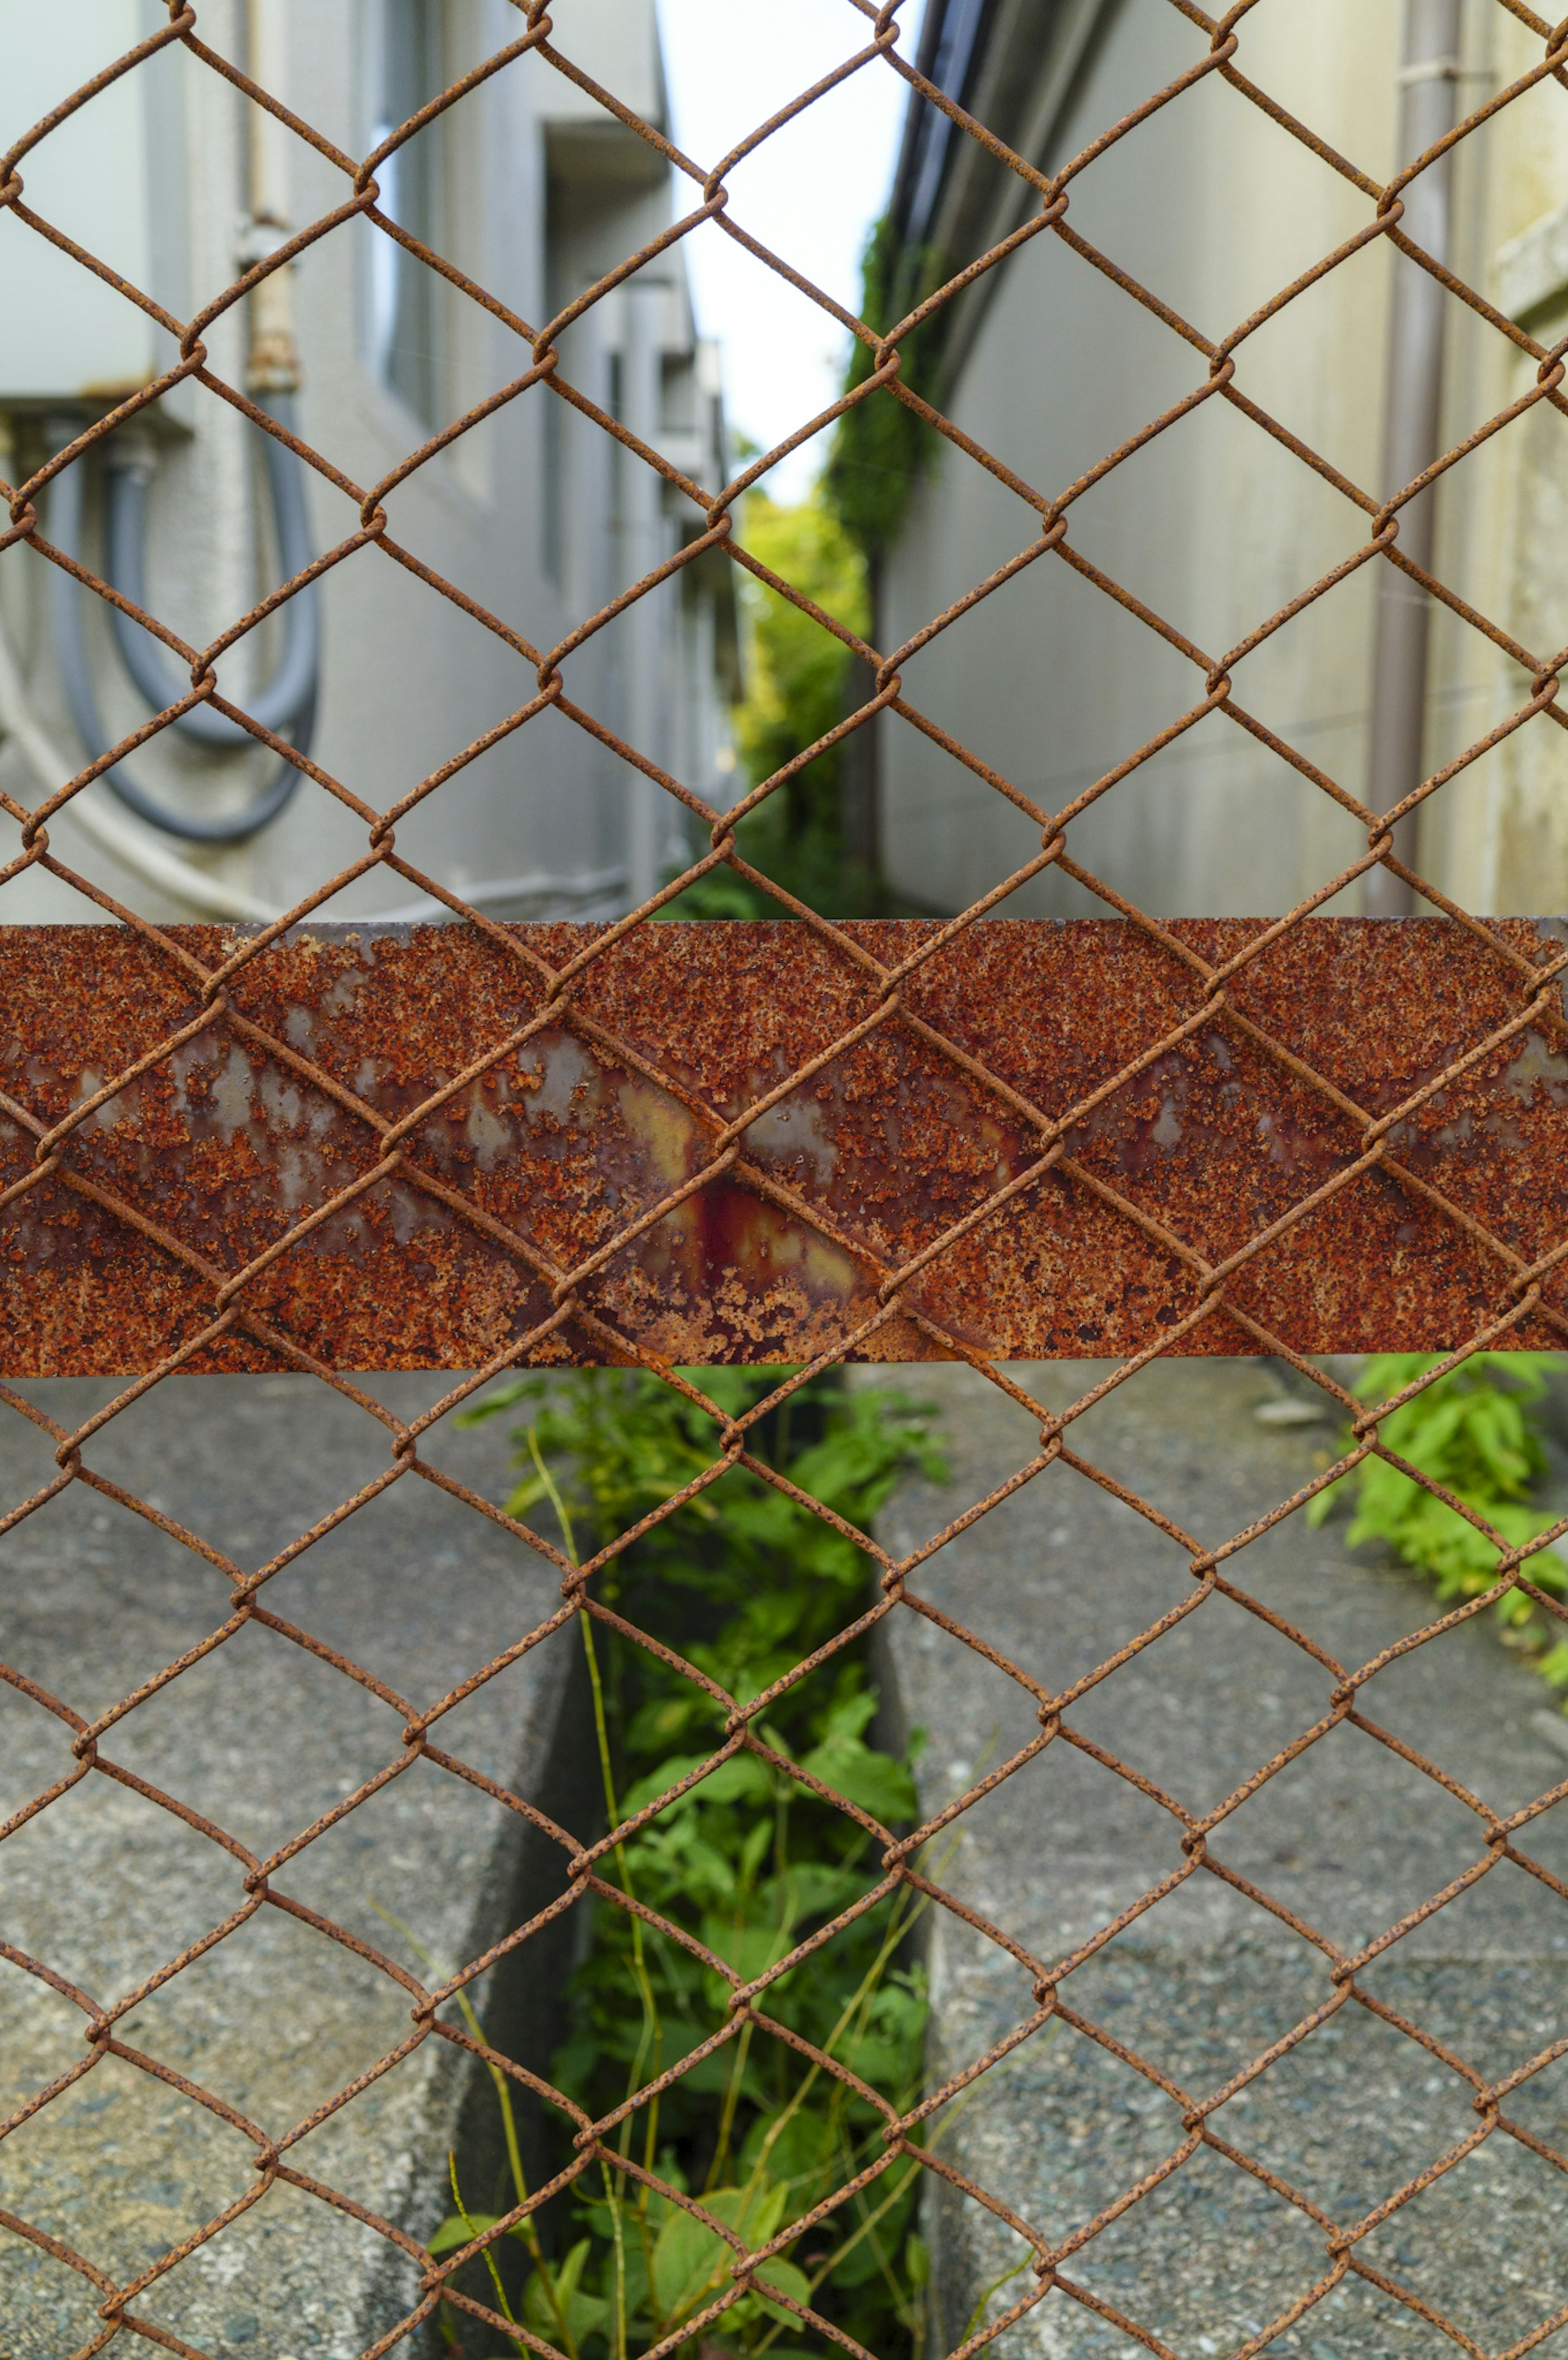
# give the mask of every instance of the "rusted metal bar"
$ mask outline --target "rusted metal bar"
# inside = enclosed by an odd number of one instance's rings
[[[1444,921],[1303,920],[1245,960],[1259,922],[1178,921],[1163,937],[1127,921],[985,923],[888,984],[935,931],[923,922],[849,924],[838,943],[800,924],[642,927],[603,949],[552,1001],[547,978],[591,949],[593,928],[302,929],[245,959],[205,1024],[199,984],[130,930],[50,927],[0,934],[0,993],[10,1020],[0,1051],[0,1336],[8,1373],[122,1372],[156,1366],[230,1307],[241,1322],[184,1364],[195,1370],[277,1366],[249,1315],[332,1368],[476,1367],[570,1306],[537,1350],[540,1360],[604,1360],[617,1337],[670,1362],[788,1361],[849,1346],[873,1360],[941,1357],[949,1345],[1006,1358],[1268,1349],[1259,1328],[1298,1349],[1451,1347],[1519,1301],[1519,1276],[1568,1232],[1568,1075],[1559,985],[1537,970],[1562,955],[1554,922],[1497,921],[1488,936]],[[223,929],[182,928],[169,938],[210,975],[239,946]],[[1515,1343],[1557,1341],[1550,1276],[1542,1309],[1514,1328]]]

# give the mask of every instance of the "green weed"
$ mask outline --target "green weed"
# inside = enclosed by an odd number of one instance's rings
[[[527,1412],[515,1435],[523,1472],[508,1508],[525,1519],[550,1511],[573,1561],[585,1561],[689,1483],[701,1487],[593,1577],[593,1595],[620,1616],[655,1633],[742,1703],[757,1699],[866,1611],[869,1565],[851,1537],[739,1466],[705,1483],[719,1454],[715,1419],[698,1404],[644,1372],[602,1370],[502,1384],[468,1416]],[[900,2158],[757,2271],[755,2289],[708,2319],[731,2289],[729,2241],[667,2197],[609,2166],[574,2190],[576,2228],[563,2258],[547,2259],[532,2220],[517,2231],[531,2259],[519,2324],[573,2360],[622,2360],[686,2325],[704,2350],[789,2360],[806,2329],[790,2304],[807,2305],[877,2349],[920,2349],[927,2261],[914,2222],[919,2165]],[[792,1776],[746,1751],[733,1754],[602,1863],[602,1874],[750,1979],[860,1902],[881,1882],[877,1838]],[[887,2154],[878,2109],[780,2038],[749,2020],[611,2134],[622,2156],[701,2203],[753,2250]],[[570,1988],[570,2030],[550,2068],[556,2086],[598,2119],[708,2042],[729,2021],[728,1984],[699,1958],[618,1903],[593,1899],[588,1950]],[[909,1939],[915,1913],[901,1887],[856,1917],[767,1991],[760,2008],[904,2112],[920,2094],[926,1997]],[[750,1453],[849,1524],[865,1530],[904,1469],[942,1471],[917,1407],[885,1388],[850,1390],[837,1374],[811,1380],[749,1430]],[[606,1817],[618,1825],[706,1760],[724,1742],[724,1709],[691,1677],[584,1613],[581,1629],[593,1686]],[[861,1635],[803,1678],[779,1689],[754,1724],[769,1749],[888,1827],[909,1822],[918,1808],[909,1766],[869,1741],[876,1707]],[[734,1417],[757,1408],[779,1384],[777,1371],[688,1371],[718,1409]],[[453,2251],[503,2216],[465,2205],[453,2170],[454,2205],[431,2250]],[[527,2195],[506,2076],[497,2074],[513,2184],[495,2192],[505,2211]]]
[[[1483,1352],[1473,1355],[1378,1422],[1378,1436],[1388,1449],[1474,1509],[1514,1548],[1526,1545],[1556,1521],[1530,1500],[1545,1463],[1535,1412],[1554,1359],[1545,1353]],[[1433,1577],[1440,1600],[1475,1596],[1492,1586],[1500,1552],[1471,1522],[1388,1461],[1373,1455],[1311,1502],[1307,1520],[1320,1524],[1342,1492],[1353,1493],[1356,1509],[1345,1538],[1352,1546],[1371,1539],[1384,1540],[1408,1563]],[[1411,1353],[1372,1356],[1353,1389],[1369,1405],[1399,1393],[1443,1357]],[[1497,1601],[1502,1621],[1535,1639],[1538,1667],[1554,1685],[1568,1686],[1568,1643],[1548,1647],[1533,1600],[1516,1588]],[[1550,1592],[1568,1590],[1568,1566],[1548,1550],[1526,1561],[1530,1579]]]

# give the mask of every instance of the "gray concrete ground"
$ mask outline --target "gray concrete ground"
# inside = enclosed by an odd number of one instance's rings
[[[1212,1853],[1345,1949],[1367,1942],[1484,1853],[1479,1819],[1464,1804],[1362,1731],[1342,1726],[1256,1793],[1213,1837]],[[1192,1587],[1184,1551],[1081,1475],[1057,1465],[938,1555],[912,1586],[1059,1690],[1176,1604]],[[1062,1982],[1063,2001],[1196,2096],[1212,2092],[1334,1994],[1326,1959],[1261,1907],[1201,1872]],[[1435,2056],[1352,2001],[1218,2113],[1214,2128],[1347,2225],[1475,2128],[1470,2086]],[[1325,2231],[1238,2166],[1203,2147],[1078,2253],[1068,2272],[1187,2360],[1240,2349],[1324,2275]],[[1176,1820],[1116,1771],[1058,1741],[964,1815],[942,1881],[1048,1963],[1063,1957],[1182,1862]],[[1201,1814],[1326,1710],[1333,1676],[1242,1606],[1215,1595],[1073,1707],[1073,1727]],[[1167,2158],[1182,2140],[1179,2103],[1089,2037],[1060,2025],[1017,2049],[948,2114],[942,2147],[955,2164],[1056,2242]],[[1333,1427],[1260,1426],[1254,1412],[1278,1387],[1266,1364],[1192,1360],[1148,1369],[1073,1428],[1073,1446],[1211,1545],[1284,1499],[1323,1462]],[[1568,2178],[1517,2141],[1497,2135],[1356,2246],[1372,2265],[1448,2314],[1486,2354],[1507,2350],[1568,2300]],[[1494,2079],[1568,2032],[1568,1902],[1506,1862],[1363,1972],[1361,1986]],[[1502,1811],[1519,1808],[1568,1775],[1544,1689],[1486,1620],[1407,1655],[1369,1685],[1363,1709]],[[1363,1663],[1432,1613],[1432,1591],[1408,1572],[1345,1549],[1342,1521],[1311,1533],[1298,1516],[1232,1561],[1229,1577],[1349,1666]],[[910,1613],[889,1622],[895,1710],[929,1732],[920,1780],[933,1809],[1039,1734],[1034,1698],[957,1641]],[[910,1371],[908,1390],[941,1404],[952,1481],[906,1485],[884,1514],[883,1537],[903,1554],[1031,1456],[1035,1427],[966,1370]],[[1030,1976],[1005,1952],[939,1909],[928,1919],[935,2070],[954,2073],[1030,2013]],[[1029,2289],[1024,2243],[973,2201],[948,2194],[928,2206],[945,2347]],[[1423,2360],[1456,2347],[1412,2311],[1352,2277],[1267,2348],[1315,2360]],[[1122,2330],[1053,2290],[995,2347],[1020,2360],[1094,2360],[1139,2348]],[[1535,2136],[1568,2154],[1568,2058],[1521,2085],[1507,2111]],[[1517,1841],[1559,1878],[1568,1873],[1568,1805],[1558,1805]],[[1020,1373],[1050,1404],[1064,1405],[1103,1371],[1063,1363]],[[1537,2348],[1568,2355],[1568,2328]]]
[[[265,1851],[397,1754],[397,1713],[271,1633],[253,1627],[136,1711],[104,1750]],[[269,1587],[266,1601],[422,1703],[543,1618],[556,1600],[555,1575],[494,1526],[424,1485],[399,1483]],[[407,1995],[312,1929],[267,1909],[138,2007],[124,2037],[279,2130],[360,2073],[408,2029]],[[0,1933],[103,1998],[125,1992],[242,1899],[239,1864],[153,1804],[95,1776],[0,1847]],[[385,1431],[309,1379],[168,1383],[91,1445],[90,1458],[251,1567],[387,1462]],[[1346,1947],[1367,1939],[1479,1855],[1475,1814],[1362,1732],[1342,1728],[1251,1798],[1213,1840],[1214,1854]],[[1092,1666],[1190,1591],[1184,1552],[1085,1480],[1059,1466],[942,1552],[920,1575],[922,1592],[1055,1687]],[[0,2200],[125,2280],[252,2183],[246,2142],[174,2088],[109,2060],[0,2147]],[[1235,1890],[1199,1874],[1065,1981],[1067,2003],[1194,2093],[1207,2092],[1332,1994],[1323,1956]],[[91,1715],[216,1626],[228,1591],[212,1569],[116,1505],[77,1487],[0,1542],[0,1655]],[[1225,2108],[1215,2127],[1341,2223],[1352,2222],[1473,2127],[1468,2088],[1435,2057],[1352,2003]],[[1077,2256],[1071,2273],[1188,2359],[1237,2350],[1323,2274],[1323,2231],[1235,2165],[1200,2151]],[[1048,1961],[1060,1958],[1181,1862],[1175,1822],[1116,1772],[1058,1743],[966,1815],[942,1881]],[[387,1910],[445,1961],[472,1954],[544,1896],[554,1864],[476,1790],[419,1765],[280,1874],[280,1888],[394,1952]],[[1079,1701],[1074,1727],[1202,1811],[1323,1710],[1330,1676],[1267,1625],[1216,1597]],[[947,2120],[944,2152],[1053,2239],[1066,2236],[1178,2146],[1179,2106],[1086,2036],[1061,2027],[1013,2052]],[[192,2347],[231,2360],[351,2360],[400,2311],[409,2281],[379,2240],[308,2195],[278,2187],[145,2298],[139,2309]],[[1311,1473],[1331,1428],[1260,1426],[1252,1413],[1275,1384],[1260,1364],[1192,1361],[1146,1371],[1075,1429],[1074,1444],[1208,1542],[1227,1535]],[[1568,2031],[1568,1904],[1507,1863],[1365,1972],[1364,1987],[1493,2076]],[[1566,2300],[1564,2180],[1526,2147],[1497,2137],[1371,2234],[1359,2250],[1497,2353]],[[1502,1809],[1523,1804],[1568,1771],[1539,1682],[1475,1622],[1378,1677],[1367,1710]],[[429,2043],[301,2145],[299,2167],[417,2229],[438,2215],[447,2147],[471,2157],[471,2202],[487,2202],[489,2099]],[[890,1703],[930,1732],[920,1775],[929,1806],[966,1786],[1038,1731],[1032,1697],[931,1624],[893,1618]],[[1233,1578],[1346,1662],[1364,1660],[1431,1613],[1427,1589],[1295,1520],[1235,1561]],[[567,1740],[587,1730],[567,1635],[480,1691],[445,1727],[443,1744],[574,1820],[592,1785]],[[962,1370],[900,1371],[904,1388],[940,1404],[952,1480],[905,1486],[886,1512],[887,1536],[906,1549],[1030,1455],[1031,1424]],[[1029,2014],[1029,1977],[1004,1952],[932,1913],[933,2063],[953,2072]],[[77,2275],[0,2230],[0,2360],[62,2360],[93,2334],[96,2297]],[[1272,2345],[1312,2360],[1421,2360],[1455,2347],[1409,2311],[1352,2279]],[[80,2012],[0,1962],[0,2114],[82,2053]],[[987,2212],[958,2198],[929,2211],[949,2346],[1023,2249]],[[0,1819],[71,1766],[68,1733],[27,1699],[0,1688]],[[486,1995],[486,2019],[516,2054],[548,2053],[570,1932]],[[1119,2331],[1054,2292],[1004,2339],[1018,2360],[1094,2360],[1138,2348]],[[1518,2090],[1509,2113],[1545,2143],[1568,2150],[1568,2059]],[[8,1504],[53,1471],[45,1437],[0,1411],[0,1495]],[[495,1496],[506,1481],[501,1435],[443,1431],[430,1456]],[[1563,1806],[1520,1839],[1545,1867],[1568,1874]],[[1097,1372],[1084,1364],[1027,1372],[1045,1400],[1064,1404]],[[108,1388],[38,1387],[55,1414],[79,1419]],[[403,1378],[373,1388],[406,1412],[434,1395],[434,1381]],[[1029,2283],[1024,2275],[989,2298],[993,2316]]]
[[[288,1641],[254,1623],[137,1710],[103,1740],[104,1753],[267,1853],[400,1753],[397,1710]],[[492,1522],[418,1480],[402,1480],[266,1587],[263,1601],[422,1706],[545,1618],[559,1601],[558,1576]],[[279,2134],[366,2070],[411,2030],[408,1994],[340,1945],[278,1909],[267,1908],[136,2007],[119,2035]],[[253,1568],[389,1461],[386,1429],[313,1379],[282,1376],[168,1382],[90,1443],[88,1459]],[[242,1864],[153,1802],[94,1775],[0,1846],[0,1935],[105,2002],[122,1995],[244,1901]],[[123,2284],[256,2182],[248,2141],[175,2088],[109,2058],[0,2146],[0,2204],[70,2245]],[[0,1656],[90,1717],[209,1633],[226,1615],[229,1586],[212,1568],[114,1502],[76,1485],[0,1542]],[[278,1889],[415,1967],[387,1911],[447,1965],[473,1956],[557,1887],[550,1851],[474,1786],[419,1763],[278,1872]],[[279,2185],[144,2296],[136,2310],[199,2351],[245,2360],[351,2360],[408,2307],[411,2277],[382,2239],[314,2197]],[[441,2215],[447,2148],[460,2138],[472,2169],[469,2202],[488,2207],[493,2102],[449,2044],[430,2040],[292,2151],[291,2164],[416,2230]],[[480,1690],[440,1726],[435,1741],[488,1775],[570,1812],[573,1765],[560,1733],[587,1724],[573,1688],[576,1641],[571,1629]],[[82,2277],[0,2228],[0,2354],[4,2360],[63,2360],[96,2333],[98,2295]],[[82,2056],[83,2016],[44,1984],[0,1961],[0,2117]],[[0,1686],[0,1821],[71,1767],[69,1731],[24,1695]],[[482,2011],[522,2056],[549,2054],[570,1930],[480,1997]],[[497,1426],[460,1433],[442,1426],[426,1454],[491,1496],[505,1496],[507,1455]],[[0,1497],[6,1510],[54,1472],[48,1437],[0,1407]],[[83,1382],[31,1386],[30,1394],[68,1423],[85,1416],[114,1388]],[[438,1379],[372,1380],[369,1389],[407,1415],[438,1396]]]

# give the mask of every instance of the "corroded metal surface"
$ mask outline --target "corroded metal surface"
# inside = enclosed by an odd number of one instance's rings
[[[1005,1358],[1264,1349],[1234,1309],[1296,1349],[1447,1348],[1514,1304],[1508,1283],[1568,1231],[1568,1075],[1558,985],[1520,970],[1563,955],[1544,926],[1501,924],[1519,967],[1449,922],[1307,920],[1214,989],[1177,951],[1217,970],[1265,931],[1249,921],[1176,923],[1164,943],[1128,921],[991,923],[962,933],[887,990],[883,980],[937,931],[916,922],[847,926],[865,967],[803,925],[739,923],[640,928],[594,958],[550,1009],[539,972],[479,929],[299,929],[245,964],[206,1023],[200,991],[126,930],[15,930],[0,937],[0,1080],[13,1114],[1,1131],[0,1328],[9,1373],[122,1372],[158,1363],[212,1321],[216,1288],[332,1368],[477,1366],[517,1343],[568,1297],[603,1323],[593,1334],[570,1317],[539,1340],[540,1360],[604,1359],[618,1336],[674,1363],[801,1360],[845,1347],[872,1360],[941,1356],[945,1340]],[[598,929],[510,929],[552,971],[591,948]],[[237,1327],[187,1366],[274,1366],[275,1356]],[[210,973],[237,946],[218,928],[172,935]],[[1211,1273],[1279,1229],[1216,1289]],[[125,1208],[188,1250],[187,1259],[124,1218]],[[99,1094],[149,1054],[155,1060],[110,1098]],[[1553,1340],[1538,1314],[1516,1340]]]

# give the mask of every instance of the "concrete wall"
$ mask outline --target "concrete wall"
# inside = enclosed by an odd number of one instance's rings
[[[1099,158],[1072,185],[1069,224],[1209,337],[1218,340],[1369,218],[1366,197],[1212,74]],[[1222,398],[1208,399],[1069,509],[1070,544],[1214,659],[1366,541],[1366,515]],[[906,694],[1050,812],[1058,812],[1200,699],[1203,670],[1058,558],[1047,555],[908,663]],[[957,424],[1047,495],[1055,495],[1208,377],[1203,355],[1048,233],[1017,253],[959,352],[945,405]],[[1157,913],[1270,913],[1291,906],[1365,850],[1365,833],[1321,791],[1222,715],[1203,720],[1075,820],[1068,847],[1079,862]],[[1393,257],[1377,241],[1301,296],[1237,348],[1235,386],[1365,489],[1379,492],[1386,325]],[[1535,646],[1568,639],[1539,609],[1556,606],[1561,418],[1541,409],[1447,479],[1439,513],[1439,573]],[[1310,10],[1262,7],[1245,20],[1240,64],[1255,82],[1377,180],[1394,167],[1399,0],[1321,0]],[[1423,824],[1421,859],[1441,884],[1480,907],[1553,909],[1568,895],[1568,824],[1556,821],[1560,733],[1545,721],[1448,792]],[[1366,567],[1234,666],[1235,699],[1337,782],[1366,792],[1375,573]],[[884,724],[885,837],[895,888],[943,907],[963,906],[1039,849],[1039,829],[908,726]],[[944,446],[887,568],[882,641],[897,644],[1036,536],[1029,508],[960,453]],[[1497,285],[1498,250],[1568,194],[1559,93],[1549,83],[1463,147],[1455,177],[1455,266],[1477,286]],[[1048,144],[1051,169],[1203,54],[1203,38],[1161,0],[1115,0],[1104,9]],[[1466,626],[1443,620],[1433,633],[1427,762],[1435,769],[1519,703],[1524,676]],[[1533,379],[1535,365],[1456,301],[1448,320],[1444,432],[1456,440]],[[1494,7],[1466,9],[1462,110],[1533,63],[1540,46]],[[1054,873],[1020,890],[1008,914],[1063,914],[1105,906]],[[1539,315],[1568,306],[1568,260]]]
[[[436,235],[443,254],[532,326],[595,272],[620,259],[669,220],[669,174],[652,150],[547,65],[527,56],[474,91],[420,138],[431,142]],[[537,649],[549,649],[644,568],[621,514],[637,463],[540,386],[510,403],[387,496],[390,536]],[[323,584],[325,663],[314,759],[355,794],[383,809],[529,699],[538,685],[533,661],[380,552],[365,549]],[[623,766],[582,729],[551,713],[473,762],[398,829],[398,850],[449,886],[542,875],[569,882],[626,869],[628,787]],[[160,442],[150,517],[150,585],[155,609],[199,644],[248,607],[272,579],[254,429],[199,387]],[[384,479],[431,430],[368,365],[366,319],[375,227],[350,222],[311,248],[294,273],[304,436],[361,487]],[[679,759],[700,792],[721,785],[728,707],[719,656],[729,584],[712,575],[664,594],[649,701],[628,702],[629,644],[648,622],[618,625],[566,662],[566,692],[613,728],[635,727],[655,760]],[[158,68],[183,110],[192,289],[204,300],[237,273],[236,235],[246,217],[246,103],[201,61],[175,50]],[[287,99],[349,154],[372,144],[375,0],[286,0]],[[245,847],[180,855],[280,907],[365,851],[365,822],[309,784],[282,817]],[[443,424],[529,368],[528,341],[460,292],[441,285],[433,300],[435,421]],[[568,53],[658,122],[665,104],[651,4],[573,12]],[[38,559],[20,548],[0,562],[0,601],[41,716],[74,768],[80,759],[53,678]],[[213,759],[166,738],[137,759],[147,784],[211,810],[248,801],[269,759]],[[522,23],[503,0],[450,0],[441,73],[452,78],[518,36]],[[627,299],[618,296],[567,338],[562,366],[608,408]],[[702,369],[679,256],[659,270],[662,375],[674,390]],[[153,916],[191,914],[114,866],[63,813],[53,839],[59,853]],[[325,158],[289,141],[289,215],[298,224],[342,203],[350,183]],[[722,475],[722,420],[710,394],[670,436],[682,464],[704,479]],[[110,726],[127,731],[147,717],[94,616],[99,694]],[[79,898],[37,876],[0,912],[9,922],[88,915]],[[356,504],[320,475],[310,490],[317,546],[327,549],[357,528]],[[243,306],[212,326],[210,366],[243,386],[248,329]],[[201,36],[221,52],[244,58],[244,11],[235,0],[204,8]],[[383,873],[348,890],[342,915],[401,905],[415,890]],[[242,695],[270,663],[267,630],[225,661],[222,679]],[[14,413],[16,471],[38,463],[42,418]],[[114,224],[102,201],[70,224],[85,244],[113,246]],[[0,776],[20,802],[41,796],[10,747],[0,748]],[[689,502],[662,524],[661,554],[702,520]],[[589,141],[597,159],[590,189],[562,163]],[[164,21],[153,0],[126,0],[130,15]],[[112,806],[130,834],[174,849]],[[124,28],[104,10],[104,58]],[[600,883],[596,907],[625,901]],[[32,236],[7,220],[7,241]]]
[[[1568,497],[1568,426],[1560,410],[1539,403],[1453,471],[1439,514],[1438,570],[1484,614],[1543,661],[1568,644],[1562,537]],[[1529,722],[1444,789],[1423,832],[1423,854],[1447,889],[1474,907],[1504,912],[1559,912],[1568,906],[1568,738],[1545,716]],[[1548,80],[1511,106],[1470,176],[1470,200],[1459,211],[1460,268],[1500,311],[1548,347],[1568,333],[1568,158],[1561,89]],[[1435,625],[1427,759],[1430,770],[1452,760],[1517,710],[1530,694],[1529,672],[1462,619],[1442,613]],[[1537,383],[1538,364],[1488,326],[1467,320],[1449,345],[1445,431],[1455,441]],[[1472,29],[1473,62],[1488,79],[1468,85],[1471,104],[1539,63],[1540,45],[1495,9]]]

